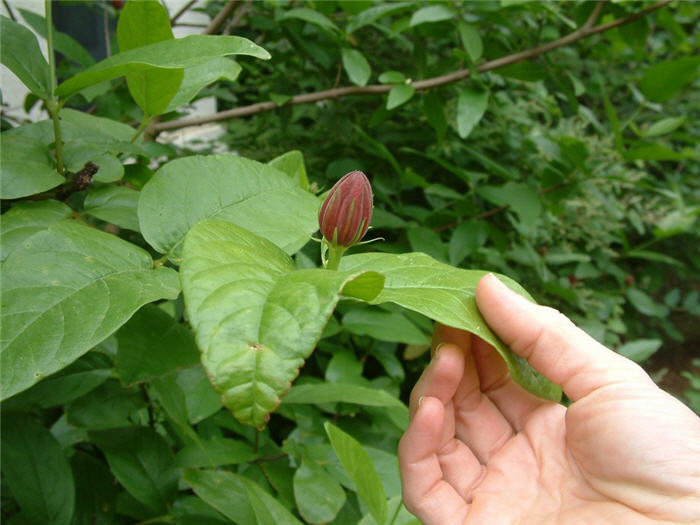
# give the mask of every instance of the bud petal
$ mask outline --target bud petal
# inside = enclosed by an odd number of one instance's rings
[[[349,247],[360,241],[367,231],[371,220],[373,203],[373,196],[370,182],[362,171],[352,171],[341,178],[331,189],[321,208],[319,215],[319,226],[324,237],[331,246],[340,246]]]

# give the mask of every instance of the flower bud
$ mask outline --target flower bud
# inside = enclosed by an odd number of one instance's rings
[[[364,236],[367,231],[371,220],[373,203],[373,195],[370,182],[362,171],[352,171],[341,178],[332,188],[328,194],[321,208],[319,215],[319,224],[321,232],[330,245],[348,247],[354,245]]]

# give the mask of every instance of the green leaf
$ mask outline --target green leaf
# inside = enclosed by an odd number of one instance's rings
[[[98,172],[93,176],[93,181],[106,183],[110,182],[114,182],[122,178],[124,172],[124,168],[121,162],[116,156],[104,152],[109,148],[102,144],[97,144],[89,142],[76,141],[64,144],[64,165],[66,170],[72,172],[78,172],[83,169],[87,162],[91,162],[98,167]]]
[[[92,429],[102,429],[122,427],[131,424],[130,418],[138,411],[145,408],[146,404],[141,393],[138,389],[124,389],[116,379],[110,379],[85,395],[67,404],[66,409],[66,419],[71,426]]]
[[[483,52],[483,44],[478,29],[474,26],[460,21],[458,25],[458,29],[461,41],[471,60],[474,62],[478,61],[481,57]]]
[[[0,199],[13,199],[35,194],[51,189],[65,182],[64,178],[56,170],[48,148],[39,141],[25,138],[10,134],[4,133],[0,136],[0,162],[2,166],[2,176],[0,180]]]
[[[396,84],[389,92],[386,105],[387,110],[391,110],[409,101],[413,96],[415,92],[415,88],[409,84]]]
[[[677,117],[669,117],[658,121],[651,125],[644,135],[645,138],[660,136],[674,131],[686,122],[686,115],[682,115]]]
[[[346,501],[346,495],[341,485],[313,460],[303,459],[301,465],[295,472],[293,479],[294,494],[299,512],[307,523],[316,524],[321,524],[333,521]]]
[[[173,34],[168,13],[160,2],[153,0],[141,0],[137,2],[127,2],[121,11],[117,26],[117,41],[121,52],[173,39]],[[126,77],[128,89],[135,101],[147,115],[157,115],[163,112],[179,88],[184,76],[184,69],[165,70],[153,69],[130,73]]]
[[[280,502],[264,490],[255,482],[245,477],[241,477],[241,482],[245,488],[250,502],[259,525],[302,525]]]
[[[322,13],[313,9],[302,7],[300,8],[295,8],[285,12],[280,18],[280,20],[297,19],[313,24],[331,33],[339,33],[340,31],[339,27]]]
[[[413,27],[421,24],[437,22],[448,20],[452,20],[456,18],[456,13],[450,8],[445,5],[439,4],[423,7],[414,12],[410,20],[410,26]]]
[[[50,91],[50,77],[48,64],[41,51],[35,36],[30,30],[18,23],[11,20],[3,15],[0,15],[0,43],[2,64],[12,71],[29,90],[40,98],[47,99]]]
[[[652,355],[657,352],[664,342],[658,339],[638,339],[624,344],[617,349],[618,353],[637,363],[641,363],[648,359]]]
[[[193,225],[203,219],[211,217],[232,222],[268,239],[289,253],[294,253],[308,241],[311,233],[318,229],[317,214],[320,204],[317,198],[299,187],[296,181],[272,167],[234,155],[188,156],[169,162],[159,169],[141,191],[138,212],[141,231],[150,245],[160,252],[178,256],[185,235]]]
[[[656,301],[646,293],[636,288],[629,288],[626,292],[627,298],[634,308],[642,314],[653,317],[665,317],[668,313],[668,308],[664,305]]]
[[[341,402],[369,406],[391,407],[393,409],[408,415],[407,407],[397,398],[382,390],[354,384],[334,382],[325,382],[312,384],[294,385],[283,400],[283,404],[319,404]]]
[[[449,243],[449,260],[452,265],[457,266],[466,258],[474,253],[482,246],[483,246],[488,238],[488,226],[486,222],[477,220],[470,220],[462,223],[455,229]]]
[[[242,477],[228,471],[185,469],[183,476],[183,480],[192,487],[196,495],[238,525],[259,525],[250,500]]]
[[[478,280],[488,272],[483,271],[459,269],[439,262],[422,253],[396,254],[370,253],[346,256],[341,260],[341,270],[352,271],[371,269],[384,275],[386,279],[382,292],[369,303],[374,304],[391,302],[420,313],[438,322],[473,333],[493,345],[508,364],[512,378],[529,391],[547,399],[560,400],[561,390],[531,368],[527,361],[517,356],[500,341],[487,326],[476,306],[475,291]],[[527,292],[514,281],[504,276],[499,276],[504,283],[517,292],[529,298]]]
[[[669,237],[683,233],[692,229],[695,223],[697,216],[700,215],[700,207],[688,207],[686,208],[674,209],[659,219],[656,223],[654,230],[654,236],[659,239]]]
[[[150,304],[140,308],[116,334],[119,342],[116,360],[116,366],[119,376],[123,383],[130,384],[154,378],[176,370],[193,366],[199,362],[199,354],[191,332],[183,325],[177,322],[159,307]]]
[[[139,192],[128,187],[111,185],[94,189],[89,192],[84,202],[84,212],[106,222],[114,224],[120,227],[138,232],[139,230],[137,211]]]
[[[66,366],[110,335],[144,304],[163,298],[175,298],[179,291],[177,272],[167,268],[153,269],[153,262],[147,252],[114,236],[72,221],[61,221],[29,238],[4,261],[2,268],[2,321],[3,325],[1,355],[2,399],[27,388],[42,378]]]
[[[700,67],[700,56],[687,56],[682,58],[655,63],[644,72],[639,85],[642,92],[647,99],[656,102],[664,102],[669,100],[676,96],[685,86],[691,83],[697,78]]]
[[[350,34],[361,28],[374,23],[382,18],[407,10],[415,5],[413,2],[391,2],[389,3],[378,4],[362,11],[352,18],[345,28],[346,33]]]
[[[508,182],[502,186],[480,186],[478,190],[479,195],[491,202],[499,206],[509,206],[518,216],[519,220],[522,225],[528,228],[533,228],[542,211],[542,206],[540,197],[536,190],[533,186],[523,183]]]
[[[27,239],[40,231],[44,230],[53,224],[69,217],[72,213],[70,208],[62,203],[54,200],[14,203],[12,208],[3,214],[0,223],[0,255],[3,261],[19,246]]]
[[[423,96],[423,111],[429,124],[435,129],[440,140],[444,138],[448,125],[443,104],[439,96],[434,93],[429,93]]]
[[[112,472],[117,479],[131,495],[154,512],[165,513],[176,492],[179,473],[175,465],[175,458],[167,442],[153,429],[139,426],[130,427],[89,433],[92,440],[104,453]]]
[[[384,84],[397,84],[404,83],[406,78],[404,74],[400,72],[396,71],[386,71],[379,75],[378,81]]]
[[[497,73],[505,77],[527,82],[536,82],[545,78],[546,76],[546,71],[543,66],[531,61],[522,61],[498,69]]]
[[[182,370],[176,376],[176,382],[185,393],[185,405],[187,412],[187,417],[191,424],[195,424],[205,419],[218,411],[222,408],[222,402],[219,395],[214,389],[204,371],[202,365]]]
[[[54,49],[67,58],[76,62],[84,67],[88,67],[94,64],[94,60],[88,51],[78,42],[73,37],[54,28],[53,32],[54,40]],[[47,35],[47,26],[45,17],[31,11],[20,8],[19,11],[26,22],[36,33],[45,39]]]
[[[371,68],[368,62],[362,53],[356,49],[346,48],[342,48],[342,60],[344,68],[348,76],[353,83],[360,86],[365,86],[370,78],[371,72]]]
[[[679,153],[659,143],[639,143],[623,153],[624,157],[628,160],[642,160],[665,161],[677,161],[695,158],[700,158],[698,154],[690,152]]]
[[[320,269],[296,270],[291,258],[270,242],[233,224],[217,220],[205,220],[194,226],[186,237],[181,268],[181,275],[188,317],[195,330],[197,343],[202,353],[202,362],[217,390],[221,392],[224,403],[241,422],[258,427],[264,426],[271,412],[279,405],[281,397],[290,387],[306,357],[310,354],[321,335],[323,328],[341,295],[369,300],[377,295],[383,283],[381,276],[373,272],[337,272]]]
[[[395,496],[387,501],[387,515],[392,517],[391,525],[422,525],[420,521],[415,518],[405,507],[403,504],[401,496]],[[384,525],[382,524],[377,524],[376,520],[368,513],[355,525]]]
[[[423,227],[414,227],[407,229],[408,239],[412,250],[425,253],[440,261],[447,262],[447,250],[439,235],[434,230]]]
[[[2,439],[1,446],[3,482],[8,484],[28,523],[35,524],[70,525],[72,521],[75,495],[74,481],[70,467],[59,444],[47,429],[37,423],[25,414],[4,414],[2,418]]]
[[[88,86],[135,72],[158,68],[167,70],[184,68],[203,63],[218,56],[237,55],[247,55],[262,59],[270,59],[269,53],[259,46],[242,37],[234,36],[204,35],[191,35],[183,38],[163,41],[115,54],[67,80],[58,86],[56,93],[61,96],[66,97],[75,93]]]
[[[335,452],[350,477],[356,485],[358,496],[367,507],[377,523],[385,523],[387,513],[386,502],[386,495],[381,481],[368,454],[363,448],[361,444],[351,436],[330,423],[326,422],[324,427]]]
[[[302,152],[297,150],[291,150],[273,159],[266,164],[284,173],[297,182],[302,189],[307,190],[309,185],[304,159]]]
[[[341,325],[349,332],[358,335],[367,335],[379,340],[409,344],[427,344],[431,339],[400,313],[365,309],[353,309],[344,314]]]
[[[460,89],[457,107],[457,114],[456,118],[458,135],[463,139],[467,138],[473,129],[482,118],[487,108],[489,95],[489,91],[478,91],[470,88]]]
[[[206,440],[199,440],[182,448],[177,454],[176,458],[178,466],[185,467],[202,467],[215,468],[220,466],[236,464],[251,461],[256,455],[248,444],[242,441],[234,439],[221,437],[216,437]]]
[[[224,80],[235,81],[242,70],[241,66],[234,60],[224,57],[215,57],[205,62],[187,67],[184,71],[184,76],[180,84],[177,92],[169,103],[163,114],[172,111],[183,105],[189,103],[199,92],[202,88],[218,80]]]

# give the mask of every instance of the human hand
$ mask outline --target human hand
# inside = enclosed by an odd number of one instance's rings
[[[517,354],[527,359],[535,369],[562,387],[573,403],[568,407],[534,397],[510,379],[506,364],[491,346],[466,332],[438,325],[433,345],[443,344],[415,386],[410,398],[411,422],[399,444],[399,457],[405,506],[427,525],[574,524],[700,523],[700,419],[682,403],[658,388],[639,366],[596,342],[556,310],[534,304],[511,291],[491,274],[479,282],[476,297],[480,311],[493,331]]]

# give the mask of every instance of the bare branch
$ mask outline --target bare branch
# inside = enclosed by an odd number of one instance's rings
[[[2,2],[6,9],[11,20],[16,22],[18,20],[10,7],[10,6],[7,0],[2,0]]]
[[[577,30],[559,39],[549,43],[483,63],[477,69],[480,73],[500,68],[535,57],[558,48],[566,46],[591,35],[598,34],[634,21],[670,3],[671,0],[662,0],[634,14],[597,26],[592,26],[600,15],[604,1],[600,0],[586,22]],[[277,109],[278,105],[270,100],[236,108],[201,117],[187,118],[159,123],[153,130],[157,132],[256,114]],[[284,106],[308,103],[360,94],[383,94],[391,90],[392,85],[369,85],[367,86],[348,86],[293,96]],[[418,92],[464,79],[470,75],[470,69],[461,69],[444,75],[411,83]]]
[[[232,30],[237,26],[244,15],[248,12],[253,0],[247,0],[245,4],[241,7],[235,15],[231,22],[227,25],[222,34],[227,35],[231,34]]]
[[[173,25],[174,25],[177,20],[191,7],[196,3],[196,0],[191,0],[181,8],[170,20],[171,27]]]
[[[224,6],[221,10],[214,18],[209,25],[203,32],[203,34],[208,35],[214,34],[228,17],[232,12],[239,0],[229,0]]]

